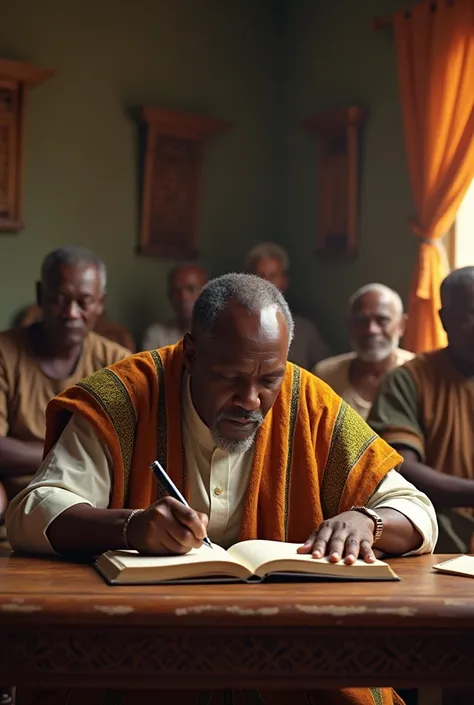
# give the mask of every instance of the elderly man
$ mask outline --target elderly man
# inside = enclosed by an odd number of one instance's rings
[[[349,300],[348,327],[352,352],[332,357],[322,361],[315,366],[313,372],[324,381],[366,420],[383,377],[388,370],[403,364],[414,357],[413,353],[399,348],[399,342],[404,332],[406,319],[401,298],[396,292],[384,285],[376,283],[371,283],[361,288],[353,294]]]
[[[474,532],[474,450],[472,429],[474,405],[474,266],[455,270],[444,280],[441,289],[441,319],[448,336],[447,348],[420,355],[403,367],[391,371],[384,380],[369,417],[369,424],[400,452],[404,459],[400,472],[425,492],[436,506],[440,528],[440,534],[437,551],[444,553],[469,552],[471,538]]]
[[[208,279],[205,270],[194,264],[177,265],[168,274],[168,297],[174,312],[175,316],[166,323],[155,323],[146,330],[143,343],[143,350],[156,349],[177,343],[190,329],[193,306]]]
[[[37,296],[42,315],[41,321],[24,328],[15,328],[0,334],[0,477],[10,498],[29,482],[42,460],[45,431],[44,415],[47,404],[55,395],[94,371],[118,361],[130,354],[128,350],[96,334],[91,331],[103,309],[105,295],[106,273],[104,264],[91,252],[82,248],[68,247],[53,251],[43,261],[40,281],[37,286]]]
[[[245,270],[273,283],[283,294],[287,291],[289,284],[288,272],[289,268],[289,258],[287,252],[280,246],[274,243],[259,243],[248,252],[245,262]],[[328,353],[328,348],[314,323],[310,320],[296,313],[293,317],[294,323],[294,335],[288,355],[290,361],[308,370],[312,370],[315,364],[326,357]]]
[[[48,408],[45,459],[32,484],[12,504],[7,514],[8,535],[14,549],[42,553],[97,554],[109,549],[132,548],[149,554],[184,553],[201,545],[205,536],[226,548],[238,540],[261,538],[302,543],[300,551],[352,563],[359,556],[368,562],[374,561],[374,548],[393,555],[431,551],[437,534],[434,512],[428,499],[393,470],[401,459],[324,382],[286,361],[294,327],[290,311],[281,293],[271,284],[248,274],[228,274],[211,281],[202,292],[194,308],[191,330],[178,345],[136,355],[88,378],[52,401]],[[160,499],[149,465],[157,456],[194,509],[169,498]],[[362,689],[317,695],[317,702],[364,704],[372,701],[370,692]],[[196,693],[162,693],[160,699],[180,705],[198,702]],[[263,692],[255,702],[301,703],[297,693],[276,696]],[[378,703],[399,702],[390,689],[375,689]],[[87,702],[87,694],[69,695],[68,705]],[[133,694],[120,702],[134,703]],[[211,702],[222,702],[217,691]],[[241,704],[241,694],[235,694],[235,704]]]

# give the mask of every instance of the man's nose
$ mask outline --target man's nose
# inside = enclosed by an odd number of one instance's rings
[[[247,411],[253,411],[259,409],[261,405],[261,402],[257,387],[252,384],[242,384],[236,396],[236,404]]]
[[[376,321],[372,320],[371,319],[368,323],[367,328],[367,333],[371,335],[376,335],[380,334],[380,327]]]
[[[82,314],[81,309],[79,305],[76,301],[72,300],[68,305],[66,311],[67,317],[70,319],[77,319],[81,318]]]

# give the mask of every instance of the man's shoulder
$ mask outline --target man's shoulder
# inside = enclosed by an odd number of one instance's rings
[[[390,375],[401,376],[408,373],[415,378],[424,378],[429,377],[445,367],[447,361],[445,348],[416,355],[406,351],[402,351],[408,354],[407,359],[400,361],[400,366],[391,370]]]
[[[175,320],[170,320],[166,322],[156,322],[150,325],[145,331],[143,341],[146,349],[154,349],[174,344],[182,338],[182,334],[179,330]]]
[[[15,327],[10,329],[0,332],[0,350],[2,358],[5,359],[12,357],[18,357],[19,353],[25,349],[27,345],[27,327]]]
[[[415,355],[408,353],[408,359],[405,361],[401,360],[399,365],[387,372],[382,381],[380,393],[382,397],[386,394],[398,394],[409,395],[417,397],[425,391],[429,385],[432,385],[443,371],[446,364],[445,350],[437,350],[431,352]]]
[[[334,373],[340,371],[340,369],[346,367],[357,355],[353,352],[348,352],[340,355],[332,356],[321,361],[314,367],[314,374],[318,376],[325,377],[325,375]]]
[[[400,366],[408,362],[416,357],[416,354],[410,351],[406,350],[402,348],[398,348],[396,352],[397,356],[397,365]]]
[[[105,367],[125,358],[131,355],[131,351],[117,343],[108,339],[98,333],[92,332],[87,336],[86,344],[88,353],[94,361],[101,367]]]
[[[294,365],[299,371],[300,386],[310,403],[314,403],[319,413],[321,406],[328,405],[335,403],[340,404],[340,397],[327,382],[306,369]]]

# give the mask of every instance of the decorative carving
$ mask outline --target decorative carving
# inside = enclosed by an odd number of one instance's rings
[[[322,254],[350,256],[357,253],[358,180],[359,160],[359,132],[367,112],[354,106],[342,109],[331,111],[304,120],[302,124],[305,129],[316,135],[319,152],[320,183],[319,206],[319,225],[317,243],[317,251]]]
[[[147,125],[147,136],[143,183],[140,252],[146,254],[184,258],[191,258],[197,255],[195,242],[197,226],[197,218],[203,142],[212,135],[227,128],[231,123],[206,117],[188,115],[157,108],[143,108],[143,118]]]
[[[0,645],[0,679],[18,683],[27,681],[31,685],[62,683],[81,685],[85,676],[98,687],[174,687],[182,681],[189,687],[201,687],[212,682],[214,687],[327,688],[350,686],[433,684],[464,686],[473,683],[474,645],[463,630],[445,629],[402,630],[338,628],[329,630],[294,628],[275,631],[270,629],[196,630],[139,630],[130,626],[116,629],[112,623],[108,629],[48,628],[2,630]]]
[[[15,232],[19,231],[23,226],[21,214],[22,200],[22,188],[23,129],[27,87],[32,87],[44,82],[53,75],[52,71],[43,70],[28,64],[4,59],[0,59],[0,231]]]

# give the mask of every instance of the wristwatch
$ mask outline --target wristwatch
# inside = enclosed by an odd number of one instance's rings
[[[374,524],[374,545],[379,540],[383,532],[384,526],[382,518],[374,511],[364,506],[352,506],[349,511],[357,511],[369,517],[373,520]]]

